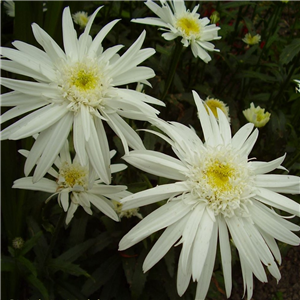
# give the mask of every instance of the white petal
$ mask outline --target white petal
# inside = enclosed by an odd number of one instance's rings
[[[248,156],[252,150],[255,144],[258,137],[258,130],[257,127],[245,142],[241,149],[241,152],[244,152],[244,155],[248,157]]]
[[[63,208],[64,211],[66,212],[68,210],[69,206],[69,192],[65,191],[62,191],[60,194],[60,198],[61,204]]]
[[[113,220],[118,222],[119,221],[119,217],[118,216],[112,207],[105,202],[102,198],[90,193],[89,192],[88,197],[89,201],[103,213],[109,217]]]
[[[227,298],[229,298],[231,293],[232,287],[232,276],[231,257],[231,253],[230,242],[226,223],[225,222],[223,216],[220,216],[216,218],[218,222],[220,247],[222,266],[224,278],[226,294]]]
[[[67,221],[65,221],[67,225],[68,225],[72,218],[73,218],[74,214],[78,207],[78,206],[76,203],[75,205],[73,201],[71,201],[70,206],[67,213],[66,220]]]
[[[164,256],[180,237],[183,231],[184,225],[186,221],[186,217],[183,217],[182,219],[166,228],[166,229],[162,234],[150,251],[145,259],[144,263],[143,264],[143,271],[146,272],[151,268]]]
[[[91,114],[90,115],[88,108],[87,109],[86,105],[81,105],[80,109],[80,113],[81,121],[83,129],[84,136],[86,141],[88,141],[90,137],[91,132],[89,131],[91,130],[90,128],[91,118],[93,118]]]
[[[136,193],[127,197],[120,201],[122,202],[124,211],[125,210],[143,206],[157,202],[166,199],[170,199],[168,198],[173,197],[186,191],[188,191],[188,186],[187,188],[184,184],[178,183],[174,183],[172,184],[167,184],[159,186],[146,190]]]
[[[204,264],[207,258],[210,243],[210,239],[211,239],[214,226],[214,223],[207,212],[205,211],[203,214],[196,234],[192,251],[192,276],[194,281],[196,280],[198,281],[202,273]]]
[[[239,150],[244,144],[246,140],[252,131],[254,126],[254,124],[252,123],[248,123],[238,130],[238,131],[233,137],[231,143],[233,148]]]
[[[146,24],[155,26],[168,27],[168,25],[162,20],[158,18],[152,17],[149,17],[145,18],[140,18],[132,19],[131,22],[143,24]]]
[[[86,142],[84,133],[83,128],[82,119],[80,114],[76,114],[74,115],[73,134],[73,141],[75,150],[80,162],[82,166],[86,166],[88,161],[87,159],[86,146]]]
[[[266,204],[277,208],[290,213],[299,217],[300,217],[300,205],[296,202],[288,198],[273,191],[263,188],[257,188],[256,194],[254,198]]]
[[[188,287],[191,277],[191,256],[192,258],[191,252],[190,252],[187,263],[187,269],[188,270],[184,271],[182,265],[183,265],[182,260],[182,251],[181,251],[178,264],[177,279],[177,291],[180,297],[182,296]]]
[[[230,125],[224,113],[219,109],[217,109],[219,124],[219,130],[223,140],[223,143],[226,147],[231,141],[231,132]]]
[[[48,138],[49,138],[48,142],[38,163],[34,173],[33,179],[35,183],[44,176],[53,163],[64,144],[69,134],[72,125],[73,119],[73,114],[74,113],[70,112],[54,125],[54,128]]]
[[[251,167],[253,170],[255,174],[263,174],[268,173],[273,170],[280,167],[281,164],[284,160],[286,156],[286,154],[283,155],[283,156],[269,162],[251,161],[248,163]]]
[[[256,249],[253,244],[244,228],[243,219],[234,216],[234,217],[225,219],[233,240],[241,256],[245,257],[249,266],[254,274],[259,280],[263,282],[267,282],[267,278],[264,270],[261,263],[258,255]]]
[[[25,178],[21,178],[14,181],[13,188],[24,189],[30,190],[41,191],[49,193],[51,193],[51,194],[56,192],[57,186],[56,182],[52,180],[46,178],[42,178],[39,182],[33,184],[32,177],[23,177]]]
[[[122,158],[128,163],[142,170],[151,174],[159,176],[176,180],[185,180],[186,176],[183,174],[188,172],[188,169],[183,165],[181,161],[165,154],[159,152],[148,150],[134,150],[136,151],[131,151],[126,155]]]
[[[215,262],[216,253],[217,247],[217,241],[218,225],[214,222],[209,245],[209,250],[210,250],[205,260],[202,273],[198,282],[197,287],[196,295],[196,299],[201,299],[205,300],[207,293],[210,284],[214,266]]]
[[[146,217],[141,221],[123,237],[119,244],[119,250],[121,251],[126,249],[139,242],[153,233],[170,225],[176,222],[185,216],[190,210],[189,206],[180,201],[172,201],[160,207]]]

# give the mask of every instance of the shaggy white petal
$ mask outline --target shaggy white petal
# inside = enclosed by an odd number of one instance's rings
[[[40,191],[44,191],[50,193],[55,193],[55,192],[57,188],[57,184],[53,181],[46,178],[43,178],[39,181],[33,184],[32,177],[23,177],[25,178],[21,178],[14,181],[13,188],[24,189]]]

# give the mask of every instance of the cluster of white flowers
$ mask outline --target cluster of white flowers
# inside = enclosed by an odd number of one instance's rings
[[[300,205],[280,193],[299,194],[300,178],[289,175],[267,174],[276,169],[284,169],[281,165],[285,156],[266,162],[251,160],[249,156],[258,136],[258,130],[252,128],[265,125],[271,115],[257,107],[243,113],[251,123],[245,124],[232,138],[228,107],[218,99],[208,98],[204,102],[194,90],[194,98],[205,141],[201,141],[194,129],[176,122],[165,122],[158,117],[159,111],[150,105],[164,106],[163,102],[142,92],[143,84],[149,85],[148,79],[156,76],[151,68],[138,65],[155,53],[154,48],[141,49],[146,35],[145,30],[122,56],[117,53],[124,45],[116,45],[104,50],[102,46],[102,41],[119,20],[110,21],[93,39],[89,33],[100,7],[90,16],[81,12],[73,15],[74,22],[85,29],[78,39],[68,6],[62,16],[63,49],[37,24],[32,25],[34,37],[43,50],[20,41],[13,42],[14,49],[1,47],[1,69],[30,77],[35,81],[28,81],[6,78],[1,78],[1,84],[13,91],[2,95],[2,106],[14,107],[2,115],[2,123],[25,114],[27,115],[1,131],[1,139],[17,140],[34,136],[35,142],[30,150],[19,150],[26,159],[24,170],[25,176],[15,181],[12,187],[47,192],[51,194],[47,201],[56,195],[59,204],[66,213],[66,225],[71,221],[79,205],[90,215],[95,208],[117,222],[123,217],[135,216],[142,219],[137,208],[163,200],[169,200],[143,219],[119,241],[119,250],[124,251],[159,230],[166,228],[145,259],[143,267],[145,272],[154,266],[168,251],[173,245],[182,245],[178,266],[177,289],[180,296],[185,292],[191,279],[198,282],[196,299],[205,299],[212,275],[217,249],[219,243],[227,298],[230,296],[232,286],[231,253],[231,240],[238,250],[247,298],[251,299],[253,291],[253,274],[262,282],[268,281],[264,266],[279,281],[281,257],[275,239],[293,245],[299,245],[300,238],[292,232],[300,228],[275,212],[274,207],[300,217]],[[161,1],[161,7],[149,0],[145,4],[159,17],[131,20],[138,23],[160,26],[165,31],[162,36],[168,41],[180,37],[184,47],[191,46],[192,54],[207,63],[212,59],[206,51],[218,51],[210,41],[219,39],[217,26],[197,13],[198,5],[191,11],[187,10],[184,1]],[[158,186],[133,194],[128,191],[126,186],[111,184],[111,175],[126,168],[123,164],[111,165],[111,159],[115,152],[110,150],[104,126],[105,121],[121,140],[125,153],[124,160],[133,166],[149,173],[176,181],[172,183]],[[151,131],[171,145],[177,158],[155,151],[145,149],[141,139],[122,117],[150,122],[163,132]],[[76,154],[72,160],[69,148],[70,133]],[[119,87],[138,82],[137,90]]]

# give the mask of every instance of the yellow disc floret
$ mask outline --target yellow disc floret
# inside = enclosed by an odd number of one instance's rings
[[[224,113],[228,120],[229,120],[229,110],[227,106],[224,102],[219,100],[220,99],[210,98],[208,97],[205,101],[205,107],[208,112],[207,106],[211,110],[215,117],[218,118],[217,109],[218,108]]]
[[[199,18],[188,12],[182,16],[178,17],[175,23],[175,25],[182,35],[183,36],[188,39],[199,38],[201,34],[202,28]]]

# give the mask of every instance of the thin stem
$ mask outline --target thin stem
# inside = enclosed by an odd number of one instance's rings
[[[176,42],[176,44],[171,60],[170,66],[168,72],[167,79],[166,79],[164,91],[161,100],[163,101],[168,93],[170,87],[173,80],[178,63],[181,56],[183,45],[178,39]]]
[[[52,237],[50,244],[47,250],[43,264],[43,266],[42,268],[43,270],[49,258],[56,243],[60,230],[64,223],[65,219],[65,212],[62,212],[60,216],[53,234]]]

